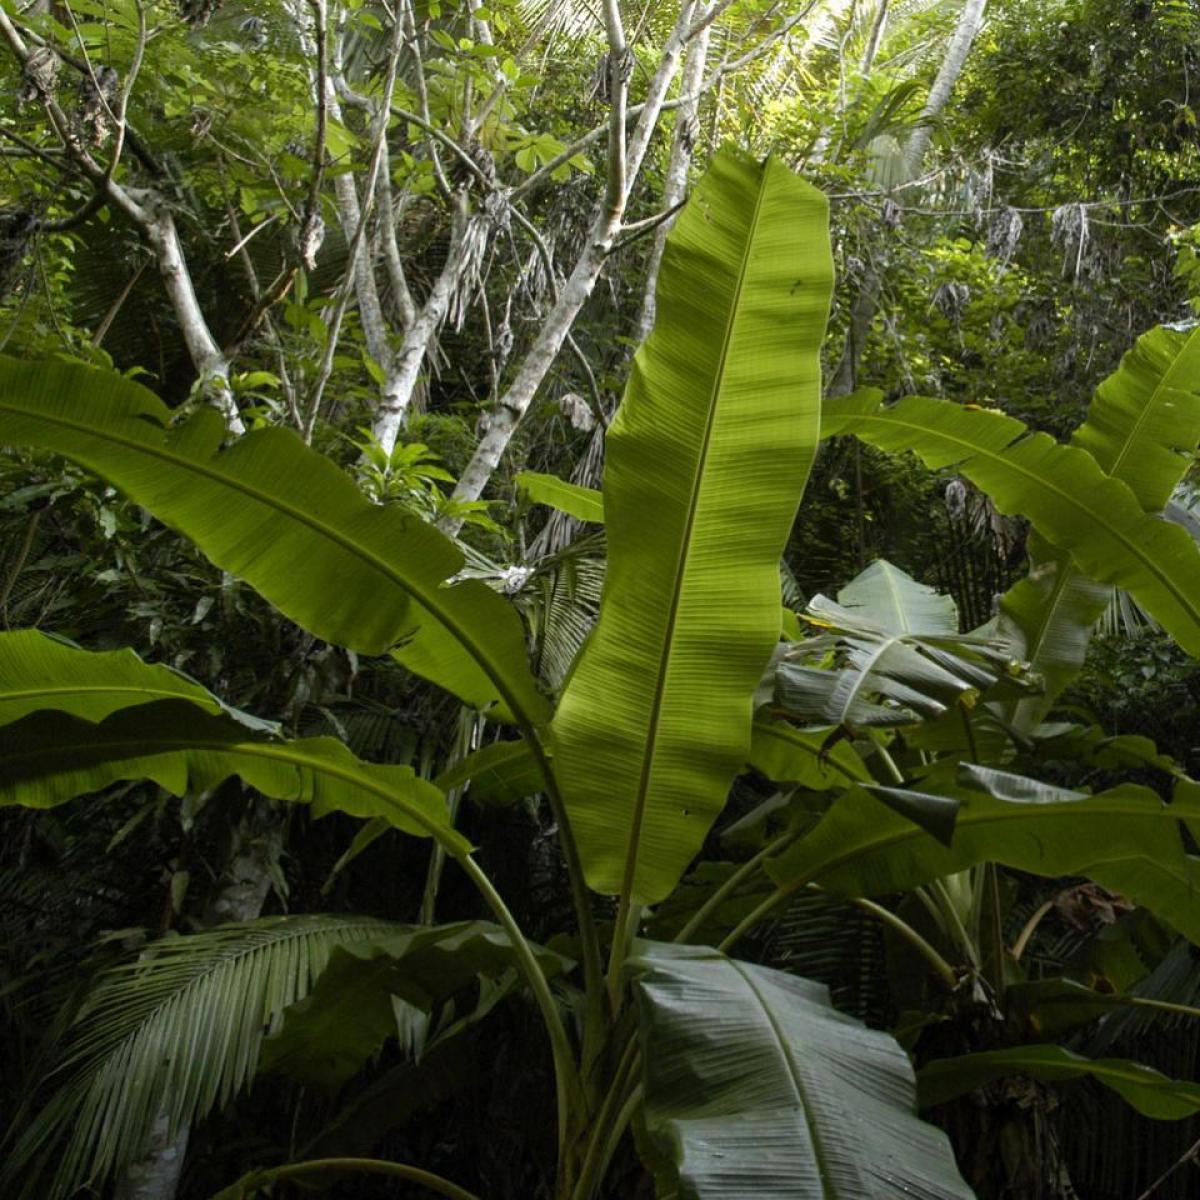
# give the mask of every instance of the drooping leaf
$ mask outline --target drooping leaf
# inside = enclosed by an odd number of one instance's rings
[[[392,998],[399,998],[424,1012],[482,976],[496,980],[512,969],[513,957],[507,933],[486,922],[462,922],[438,927],[398,927],[392,936],[335,950],[309,995],[284,1011],[282,1022],[263,1048],[262,1069],[282,1072],[304,1083],[325,1088],[340,1086],[361,1068],[397,1030]],[[540,964],[549,975],[569,969],[569,961],[543,948],[534,947]]]
[[[911,396],[892,406],[882,407],[877,393],[863,393],[826,403],[825,432],[852,434],[883,450],[915,452],[929,468],[953,467],[983,490],[1003,514],[1025,516],[1049,543],[1070,555],[1081,571],[1096,581],[1122,587],[1191,654],[1200,654],[1200,551],[1185,530],[1174,523],[1146,514],[1128,485],[1105,474],[1092,456],[1077,446],[1062,446],[1044,433],[1030,433],[1020,421],[995,411],[967,409],[946,401]]]
[[[1114,1091],[1142,1115],[1162,1120],[1177,1120],[1200,1112],[1200,1084],[1171,1078],[1148,1066],[1124,1059],[1089,1059],[1058,1045],[1029,1045],[933,1061],[922,1069],[917,1076],[918,1097],[922,1108],[940,1104],[973,1090],[994,1079],[1020,1073],[1050,1083],[1089,1075]]]
[[[644,1076],[644,1123],[649,1163],[659,1184],[659,1193],[687,1200],[818,1200],[894,1200],[899,1196],[965,1199],[973,1195],[958,1173],[946,1135],[916,1118],[913,1076],[906,1054],[891,1038],[833,1010],[824,986],[783,972],[730,959],[710,948],[639,942],[630,966],[635,975]]]
[[[805,619],[820,631],[818,635],[787,645],[776,672],[776,700],[799,721],[875,726],[910,724],[938,719],[955,705],[973,706],[981,693],[1034,685],[1015,660],[1013,642],[1002,637],[959,633],[954,601],[921,584],[882,559],[877,561],[841,591],[836,602],[818,594],[805,609]]]
[[[819,426],[819,349],[828,309],[832,273],[824,198],[774,159],[761,167],[728,152],[718,156],[672,229],[659,278],[657,326],[636,357],[624,401],[608,432],[604,493],[610,555],[600,618],[565,688],[552,728],[557,766],[588,881],[594,889],[649,903],[668,894],[702,843],[750,749],[753,695],[780,631],[779,557],[811,466]]]
[[[1099,385],[1085,420],[1072,436],[1072,443],[1090,453],[1104,472],[1128,484],[1144,512],[1161,512],[1190,463],[1188,454],[1200,440],[1200,329],[1189,334],[1160,326],[1143,335],[1123,358],[1118,370]],[[1055,551],[1035,536],[1030,544],[1030,573],[1001,599],[1002,611],[1024,638],[1023,654],[1045,678],[1045,695],[1019,702],[1010,709],[1009,718],[1020,729],[1030,729],[1040,721],[1058,695],[1081,668],[1093,628],[1112,590],[1078,571],[1067,550]]]
[[[0,806],[50,807],[123,780],[150,779],[174,795],[211,789],[234,774],[270,798],[310,804],[317,815],[337,810],[361,818],[382,817],[409,834],[434,837],[452,853],[462,854],[470,844],[450,825],[443,793],[407,767],[367,764],[356,758],[335,738],[315,738],[290,741],[255,735],[231,718],[210,715],[187,701],[165,700],[120,710],[96,724],[53,710],[40,712],[5,727],[0,745]]]
[[[172,698],[188,701],[211,714],[228,714],[255,731],[272,732],[277,726],[225,705],[202,685],[167,666],[146,664],[132,650],[85,652],[67,642],[35,630],[0,631],[0,726],[43,709],[55,709],[95,722],[128,705]]]
[[[814,830],[793,847],[767,864],[768,873],[787,891],[811,882],[843,898],[901,892],[983,862],[993,862],[1045,876],[1082,875],[1141,904],[1200,944],[1200,909],[1195,899],[1200,873],[1181,836],[1180,822],[1200,819],[1200,797],[1181,795],[1169,806],[1148,788],[1126,784],[1092,796],[1062,791],[1034,780],[963,765],[960,783],[935,790],[959,801],[952,843],[948,847],[867,792],[855,788],[839,797]]]
[[[521,472],[515,478],[515,482],[533,503],[545,504],[581,521],[603,524],[605,518],[603,496],[600,491],[569,482],[553,475],[534,472]]]
[[[548,707],[529,674],[520,619],[503,598],[477,579],[448,584],[465,562],[456,544],[412,513],[397,506],[371,504],[345,473],[286,429],[257,429],[224,448],[225,427],[214,409],[202,408],[183,423],[171,426],[171,413],[151,392],[120,376],[65,362],[26,363],[0,356],[0,442],[57,451],[100,475],[164,522],[191,539],[216,565],[245,580],[288,617],[321,638],[370,655],[392,651],[397,660],[479,708],[495,705],[536,725],[548,715]]]
[[[109,969],[97,978],[55,1055],[47,1083],[53,1089],[4,1155],[0,1176],[7,1195],[50,1200],[71,1196],[85,1179],[99,1180],[140,1157],[155,1119],[164,1112],[173,1131],[225,1104],[246,1088],[256,1073],[264,1033],[280,1021],[284,1009],[308,993],[334,948],[388,937],[405,928],[373,918],[316,915],[265,918],[156,942],[139,960]],[[53,1179],[33,1169],[41,1161]]]

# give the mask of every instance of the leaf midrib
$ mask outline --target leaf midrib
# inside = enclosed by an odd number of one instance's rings
[[[1025,478],[1066,502],[1070,507],[1083,513],[1090,524],[1098,525],[1132,554],[1160,583],[1196,625],[1200,626],[1200,612],[1175,585],[1169,575],[1165,575],[1154,558],[1145,554],[1125,533],[1109,524],[1097,520],[1093,511],[1070,492],[1059,487],[1052,481],[1034,472],[1021,463],[1004,456],[1005,452],[1027,438],[1038,435],[1025,428],[998,452],[981,448],[978,444],[942,429],[930,429],[890,413],[852,414],[847,421],[852,425],[859,422],[879,422],[884,428],[893,427],[916,430],[925,436],[963,447],[967,454],[959,465],[967,468],[970,458],[981,458],[992,461]],[[1085,454],[1094,463],[1105,479],[1114,479],[1104,473],[1091,455],[1079,447],[1053,442],[1060,450]],[[1144,512],[1139,506],[1139,515],[1149,520],[1155,519]]]
[[[703,436],[692,481],[683,534],[676,559],[658,672],[655,681],[641,770],[635,801],[622,884],[622,896],[631,898],[641,852],[641,836],[647,807],[650,779],[656,755],[658,731],[665,703],[666,684],[675,640],[675,633],[703,481],[705,476],[713,430],[739,311],[739,304],[746,280],[767,187],[768,170],[764,168],[759,178],[754,210],[749,221],[736,283],[731,295],[718,364],[710,391]]]
[[[520,714],[531,731],[536,725],[509,688],[485,651],[457,622],[437,610],[435,593],[442,590],[443,581],[429,589],[396,573],[386,562],[311,515],[229,475],[149,443],[126,437],[57,415],[26,409],[0,400],[0,412],[7,412],[26,420],[42,421],[166,462],[241,494],[304,525],[365,563],[419,602],[435,621],[442,625],[484,671],[514,716]],[[79,460],[75,454],[57,450],[65,457]],[[157,425],[166,437],[170,427]],[[87,469],[100,471],[85,462]]]
[[[753,996],[770,1028],[780,1049],[780,1053],[786,1066],[788,1077],[797,1100],[797,1106],[808,1129],[813,1156],[821,1181],[823,1195],[833,1195],[830,1188],[833,1178],[827,1159],[822,1138],[812,1115],[806,1091],[802,1084],[802,1075],[794,1056],[791,1043],[750,974],[750,967],[735,960],[727,960]]]
[[[147,747],[150,753],[200,751],[269,759],[305,768],[350,784],[400,809],[420,825],[454,857],[461,857],[463,850],[455,845],[458,836],[452,829],[440,827],[420,810],[369,777],[321,759],[309,757],[289,747],[255,742],[228,742],[217,739],[189,739],[157,737],[152,734],[104,741],[102,749],[113,752],[113,758],[122,755],[139,758],[147,757]],[[57,740],[53,746],[22,753],[7,753],[0,757],[0,763],[36,763],[52,754],[56,760],[75,752],[84,754],[96,752],[96,743]]]
[[[1083,797],[1078,800],[1060,801],[1041,804],[1012,802],[1015,811],[973,812],[968,808],[959,812],[955,828],[967,826],[979,827],[1025,819],[1036,813],[1039,820],[1060,819],[1079,819],[1075,806],[1094,801],[1099,797]],[[914,826],[907,829],[898,828],[859,842],[847,851],[803,872],[798,882],[785,885],[790,891],[869,855],[929,835]],[[1143,819],[1154,818],[1177,822],[1181,819],[1179,807],[1158,802],[1158,807],[1131,811],[1127,801],[1122,802],[1115,799],[1098,808],[1090,808],[1086,816],[1112,816]],[[1097,862],[1115,862],[1124,860],[1119,856],[1114,858],[1097,858]],[[1140,853],[1123,857],[1143,858]]]

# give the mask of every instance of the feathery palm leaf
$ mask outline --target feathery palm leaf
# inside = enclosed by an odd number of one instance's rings
[[[223,1105],[248,1086],[256,1071],[264,1034],[279,1023],[283,1010],[308,994],[336,946],[374,942],[407,929],[375,918],[313,915],[270,918],[157,942],[140,960],[101,973],[58,1050],[48,1081],[55,1091],[15,1138],[1,1177],[14,1192],[24,1183],[24,1194],[50,1200],[69,1195],[85,1179],[100,1179],[138,1157],[159,1112],[166,1112],[173,1131]],[[52,1181],[36,1169],[54,1170]]]

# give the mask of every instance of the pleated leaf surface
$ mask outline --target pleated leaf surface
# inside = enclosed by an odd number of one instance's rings
[[[807,478],[819,432],[819,354],[833,281],[825,198],[775,160],[761,166],[726,151],[716,158],[671,232],[659,277],[657,326],[636,356],[626,395],[608,433],[603,497],[610,554],[599,620],[566,685],[553,725],[556,765],[589,883],[596,890],[648,903],[662,899],[678,881],[725,802],[729,785],[749,756],[754,691],[781,629],[779,559]]]
[[[1200,329],[1190,333],[1159,326],[1140,337],[1113,374],[1099,384],[1085,420],[1072,436],[1072,444],[1089,452],[1104,472],[1128,484],[1145,513],[1160,513],[1189,465],[1189,453],[1200,440]],[[1045,680],[1045,695],[1019,702],[1010,708],[1010,719],[1021,728],[1034,727],[1082,666],[1093,628],[1108,600],[1112,588],[1096,582],[1078,569],[1068,552],[1054,550],[1034,534],[1030,542],[1030,574],[1008,591],[1001,603],[1002,611],[1021,633],[1025,645],[1023,653]]]
[[[973,1194],[959,1175],[946,1135],[916,1117],[914,1079],[907,1055],[892,1038],[834,1010],[823,985],[777,970],[733,960],[707,947],[639,943],[635,959],[644,1078],[644,1156],[657,1177],[659,1196],[693,1200],[890,1200],[903,1196],[929,1200],[966,1200]]]
[[[343,471],[284,428],[260,428],[223,447],[227,429],[215,410],[203,408],[173,426],[170,411],[150,391],[122,377],[80,365],[56,362],[28,363],[0,356],[0,442],[55,451],[90,469],[195,543],[214,564],[246,581],[289,618],[320,638],[369,655],[394,650],[395,659],[475,706],[521,715],[535,725],[549,712],[529,673],[522,627],[514,609],[478,579],[446,584],[464,566],[463,554],[451,540],[399,505],[372,505]]]

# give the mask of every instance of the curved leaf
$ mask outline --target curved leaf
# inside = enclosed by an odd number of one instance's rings
[[[967,1199],[973,1195],[958,1173],[946,1135],[916,1118],[913,1076],[906,1054],[893,1039],[833,1010],[823,985],[776,970],[740,962],[703,947],[639,943],[630,965],[635,974],[644,1075],[644,1121],[649,1163],[659,1182],[659,1194],[695,1200],[892,1200],[901,1195],[933,1200]]]
[[[780,633],[779,557],[811,466],[819,424],[819,351],[833,277],[824,198],[775,160],[762,166],[726,152],[718,156],[671,231],[659,281],[657,326],[636,357],[626,396],[608,432],[604,493],[610,557],[599,620],[568,682],[552,726],[557,766],[588,881],[597,890],[648,904],[669,894],[710,829],[749,750],[754,691]]]
[[[413,514],[395,506],[372,505],[341,470],[286,429],[259,429],[222,448],[226,430],[215,410],[203,408],[173,427],[170,412],[152,393],[127,379],[75,364],[56,362],[24,363],[0,355],[0,440],[9,444],[35,446],[59,452],[100,475],[192,541],[219,567],[247,581],[280,611],[320,638],[372,655],[394,649],[395,659],[478,708],[495,704],[535,725],[548,717],[548,707],[528,671],[523,632],[517,614],[505,600],[477,579],[447,585],[464,564],[463,554],[451,540]]]
[[[364,764],[333,738],[316,738],[291,741],[257,738],[232,719],[211,715],[184,701],[170,700],[119,710],[97,724],[51,710],[37,713],[6,727],[0,752],[0,806],[50,807],[123,780],[150,779],[174,795],[211,789],[234,774],[272,799],[311,804],[317,816],[335,810],[361,818],[382,817],[406,833],[436,838],[450,853],[462,855],[470,844],[451,827],[443,793],[407,767]]]
[[[958,633],[958,616],[953,600],[920,583],[884,560],[878,560],[840,591],[836,603],[818,594],[805,609],[805,618],[820,634],[788,645],[776,673],[776,700],[798,720],[832,724],[883,725],[911,724],[940,717],[956,704],[973,705],[978,695],[1001,684],[1030,686],[1021,676],[1010,639]]]
[[[42,709],[56,709],[93,722],[130,705],[171,698],[189,701],[210,714],[228,714],[250,728],[269,733],[278,727],[228,706],[197,682],[168,666],[145,664],[132,650],[86,652],[62,640],[35,630],[0,631],[0,726]]]
[[[1060,1046],[1048,1045],[1029,1045],[932,1061],[917,1074],[918,1097],[922,1108],[944,1103],[995,1079],[1017,1074],[1052,1082],[1090,1076],[1115,1091],[1139,1113],[1155,1119],[1178,1120],[1200,1112],[1200,1084],[1190,1081],[1175,1080],[1148,1066],[1124,1059],[1088,1059]]]
[[[11,1194],[53,1200],[70,1195],[87,1179],[99,1179],[139,1158],[157,1116],[166,1112],[172,1132],[228,1101],[247,1086],[255,1074],[265,1031],[278,1023],[285,1008],[306,995],[336,947],[382,939],[407,928],[373,918],[319,915],[265,918],[251,923],[226,925],[191,936],[166,938],[153,944],[139,961],[111,968],[98,977],[56,1053],[49,1078],[54,1092],[16,1138],[0,1173]],[[32,1168],[41,1159],[54,1174],[52,1183]]]
[[[1118,370],[1099,385],[1085,420],[1072,436],[1072,443],[1089,452],[1105,473],[1128,484],[1144,512],[1161,512],[1190,463],[1188,454],[1200,440],[1200,329],[1189,334],[1160,326],[1143,335],[1123,358]],[[1035,726],[1083,664],[1093,628],[1108,600],[1111,589],[1076,570],[1068,553],[1052,551],[1035,536],[1030,545],[1030,573],[1001,599],[1001,610],[1023,635],[1024,654],[1045,677],[1045,695],[1020,702],[1011,709],[1011,723],[1024,730]]]
[[[806,838],[766,865],[769,873],[786,893],[813,882],[832,894],[848,898],[901,892],[983,862],[993,862],[1045,876],[1083,875],[1149,908],[1193,941],[1200,944],[1200,908],[1195,899],[1200,873],[1181,836],[1180,822],[1200,820],[1200,797],[1182,793],[1169,806],[1147,788],[1127,784],[1092,796],[1070,793],[1020,776],[963,766],[963,786],[938,789],[959,802],[953,838],[948,847],[868,792],[856,788],[842,795]]]
[[[892,635],[928,634],[954,637],[959,631],[958,611],[953,598],[919,582],[886,560],[879,559],[872,563],[838,593],[838,604],[856,617]]]
[[[525,741],[518,739],[492,743],[475,750],[437,778],[434,784],[444,792],[466,785],[466,795],[473,801],[481,804],[510,805],[544,790],[545,782],[541,766]]]
[[[798,730],[784,722],[759,719],[753,723],[749,763],[773,782],[795,784],[811,790],[826,790],[853,782],[872,782],[872,777],[859,756],[850,744],[833,736],[837,731],[831,728]]]
[[[549,506],[581,521],[603,524],[605,518],[602,492],[570,482],[553,475],[534,472],[522,472],[515,476],[515,482],[531,501]]]
[[[1092,579],[1125,588],[1189,653],[1200,656],[1200,551],[1183,528],[1145,513],[1128,485],[1107,475],[1085,449],[1061,445],[1044,433],[1030,433],[1020,421],[995,411],[966,409],[945,401],[911,396],[890,407],[880,406],[878,394],[858,394],[826,405],[826,432],[853,434],[882,450],[913,450],[928,467],[953,467],[987,493],[1002,513],[1025,515],[1048,542],[1071,555],[1078,567]]]

